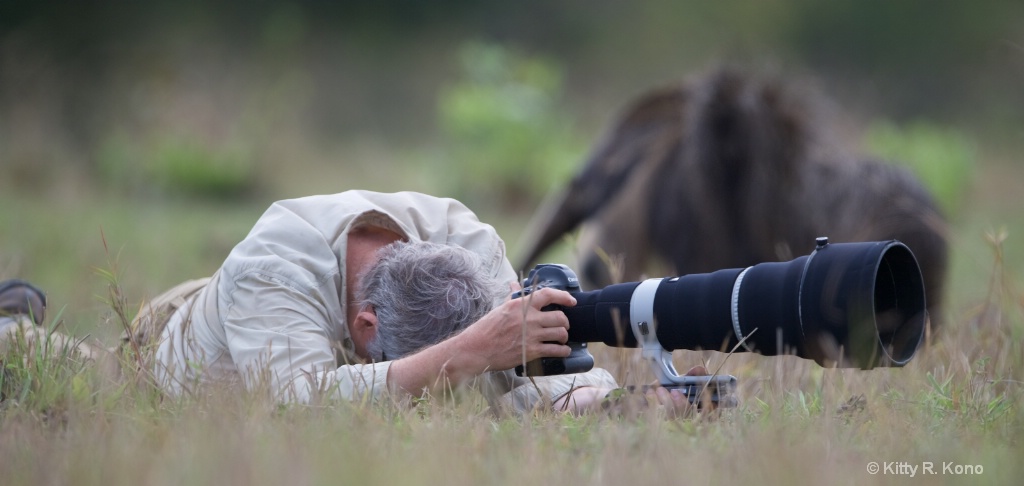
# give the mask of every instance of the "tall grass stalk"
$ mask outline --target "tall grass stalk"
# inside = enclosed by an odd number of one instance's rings
[[[178,397],[162,396],[149,381],[126,378],[113,382],[102,378],[68,348],[45,342],[4,358],[0,418],[0,468],[4,484],[249,484],[576,484],[887,484],[908,482],[908,476],[868,472],[869,463],[934,463],[936,474],[913,478],[921,484],[1015,484],[1024,473],[1021,457],[1024,434],[1024,350],[1022,344],[1024,304],[1013,280],[1000,261],[1003,238],[990,238],[995,262],[992,287],[985,302],[960,312],[906,368],[869,371],[825,369],[795,357],[769,357],[711,352],[676,353],[681,369],[700,363],[740,377],[739,406],[716,414],[668,420],[655,409],[642,414],[577,416],[540,412],[521,417],[496,417],[477,393],[453,390],[414,402],[355,403],[326,399],[311,405],[281,405],[256,390],[214,389]],[[622,351],[594,345],[596,358],[630,385],[650,382],[650,372],[634,362],[631,369],[617,369]],[[981,475],[945,474],[943,464],[980,466]],[[120,289],[112,290],[111,305],[123,305]],[[125,309],[111,309],[116,321],[129,317]],[[117,286],[116,270],[105,274]]]

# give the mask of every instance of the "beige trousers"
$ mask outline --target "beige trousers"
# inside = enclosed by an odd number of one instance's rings
[[[94,363],[105,376],[116,377],[121,375],[122,358],[129,356],[136,357],[148,357],[155,347],[171,315],[186,303],[190,297],[204,288],[210,279],[205,278],[182,283],[143,304],[130,325],[130,330],[122,333],[121,342],[112,348],[105,348],[96,343],[90,343],[85,339],[76,339],[60,332],[36,325],[27,315],[0,316],[0,363],[9,352],[20,349],[27,358],[40,351],[47,356],[60,356],[72,353],[80,358]],[[131,359],[136,363],[146,363],[147,359]]]

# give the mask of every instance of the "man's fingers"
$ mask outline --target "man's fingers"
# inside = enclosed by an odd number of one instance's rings
[[[536,317],[536,321],[544,328],[558,328],[569,329],[569,323],[568,319],[563,312],[551,311],[553,312],[547,312],[537,311],[541,313]]]
[[[658,403],[663,407],[670,417],[675,417],[680,415],[691,409],[692,406],[685,395],[679,390],[669,390],[663,387],[656,387],[653,391]]]
[[[547,343],[541,343],[538,348],[539,352],[538,357],[550,357],[561,358],[568,357],[571,353],[571,348],[567,345]]]
[[[560,311],[543,311],[531,304],[531,305],[525,317],[526,322],[546,328],[552,327],[569,328],[569,323],[568,319],[564,313]]]
[[[533,308],[540,309],[549,305],[557,305],[565,307],[571,307],[576,305],[576,299],[568,292],[551,288],[543,288],[526,297]]]
[[[680,390],[671,390],[670,392],[671,398],[676,410],[681,410],[690,406],[688,399]]]
[[[541,329],[538,335],[538,341],[549,342],[566,343],[568,340],[568,331],[562,327],[550,327]]]
[[[659,403],[663,406],[668,407],[673,407],[673,401],[670,392],[666,388],[662,387],[658,387],[654,389],[654,390]]]

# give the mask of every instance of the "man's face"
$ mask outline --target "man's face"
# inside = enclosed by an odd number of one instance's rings
[[[376,334],[376,316],[372,309],[360,309],[356,298],[360,278],[378,259],[377,253],[381,249],[404,238],[396,233],[385,229],[368,227],[354,229],[350,232],[348,238],[345,263],[346,281],[346,323],[353,341],[355,354],[363,359],[369,359],[367,351],[367,345]]]

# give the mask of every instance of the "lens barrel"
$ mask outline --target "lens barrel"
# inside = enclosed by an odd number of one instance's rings
[[[858,367],[868,369],[878,366],[902,366],[912,358],[923,337],[927,317],[923,280],[916,259],[908,247],[897,241],[831,244],[821,238],[813,254],[781,263],[763,263],[744,269],[734,269],[662,279],[653,298],[653,323],[644,323],[638,329],[651,329],[665,350],[686,349],[731,350],[746,336],[740,349],[767,355],[792,354],[814,360],[823,366]],[[564,310],[570,321],[569,341],[598,342],[620,347],[635,347],[639,344],[629,321],[631,304],[640,282],[613,285],[596,291],[573,293],[579,304]]]

